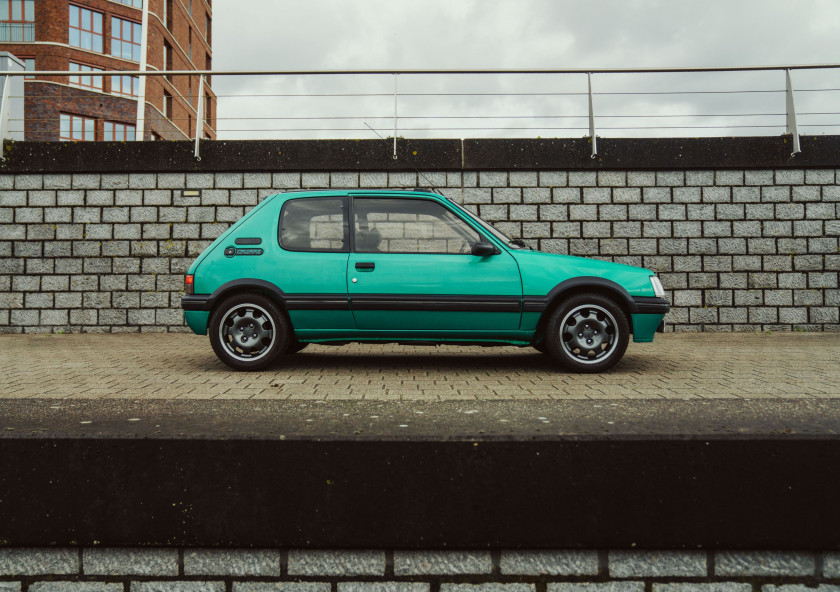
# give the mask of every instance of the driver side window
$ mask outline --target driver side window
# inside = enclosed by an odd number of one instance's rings
[[[356,198],[354,203],[355,223],[355,252],[464,254],[470,252],[473,244],[481,240],[480,235],[462,220],[443,206],[431,200],[391,198]]]

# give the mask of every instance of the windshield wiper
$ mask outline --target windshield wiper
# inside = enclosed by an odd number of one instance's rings
[[[521,247],[522,248],[526,248],[530,250],[534,250],[531,247],[520,238],[515,238],[509,240],[508,244],[515,246]]]

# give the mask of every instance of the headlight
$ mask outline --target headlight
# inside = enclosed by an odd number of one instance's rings
[[[661,282],[657,276],[653,275],[654,276],[650,276],[650,281],[656,297],[665,298],[666,294],[663,286]]]

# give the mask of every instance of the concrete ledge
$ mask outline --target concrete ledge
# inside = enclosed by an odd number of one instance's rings
[[[324,548],[390,548],[415,549],[468,548],[829,549],[840,548],[840,507],[836,499],[836,467],[840,465],[840,449],[836,436],[674,437],[529,437],[448,441],[446,437],[414,439],[253,438],[246,432],[233,438],[78,438],[5,437],[0,443],[0,542],[7,546],[81,545],[131,546],[135,545]],[[676,562],[659,563],[643,575],[702,572],[703,556],[684,555]],[[755,572],[748,560],[733,556],[726,570]],[[371,558],[377,574],[382,571],[382,558]],[[189,554],[190,564],[212,557]]]
[[[6,160],[0,163],[0,173],[170,172],[351,171],[425,171],[524,170],[699,169],[834,168],[840,166],[840,136],[802,136],[802,152],[792,157],[789,137],[767,137],[618,139],[598,139],[598,157],[591,159],[588,139],[529,139],[399,140],[397,160],[392,159],[392,145],[381,140],[279,140],[257,141],[201,141],[201,160],[194,158],[194,142],[138,142],[116,143],[92,142],[6,142],[4,149]]]

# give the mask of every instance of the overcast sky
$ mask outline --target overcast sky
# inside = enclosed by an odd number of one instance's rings
[[[215,0],[214,5],[214,70],[627,68],[739,66],[840,63],[840,0],[569,1],[553,0],[389,0]],[[783,72],[761,73],[640,75],[593,75],[598,136],[778,135],[784,131],[785,96],[782,92],[732,93],[745,90],[782,91],[785,83]],[[586,91],[585,75],[497,76],[405,76],[399,76],[399,135],[409,137],[580,137],[588,134]],[[393,135],[394,81],[392,76],[262,78],[216,77],[212,83],[219,96],[219,138],[375,137],[365,122],[384,136]],[[812,92],[816,89],[840,89],[840,70],[793,71],[792,75],[802,133],[840,133],[840,127],[804,127],[810,124],[840,124],[840,115],[807,115],[840,112],[840,91]],[[327,97],[315,95],[340,93],[383,95]],[[684,94],[698,90],[730,92],[717,94]],[[427,93],[449,94],[453,96],[410,96]],[[675,93],[683,94],[602,94],[607,93]]]

